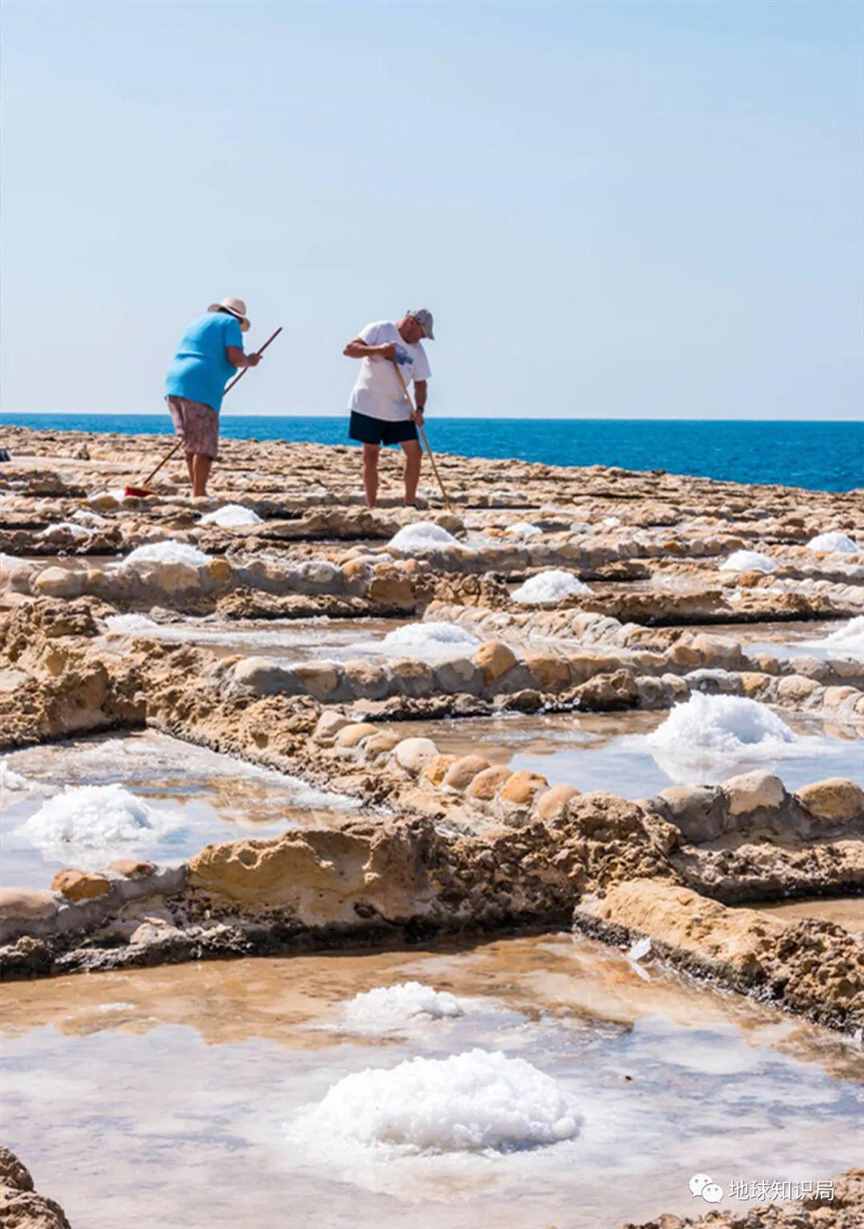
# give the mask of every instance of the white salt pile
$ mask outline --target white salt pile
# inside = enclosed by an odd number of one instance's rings
[[[346,1077],[332,1087],[318,1106],[304,1115],[293,1131],[383,1149],[396,1156],[514,1150],[534,1146],[554,1144],[577,1136],[583,1120],[575,1100],[550,1077],[522,1059],[477,1049],[443,1059],[413,1058],[387,1070],[368,1069]]]
[[[74,852],[75,859],[88,861],[88,852],[100,861],[109,851],[155,844],[176,826],[170,817],[154,810],[143,801],[118,784],[98,786],[69,786],[46,802],[16,830],[31,843],[56,857],[67,858]]]
[[[106,616],[105,623],[109,632],[120,634],[143,634],[158,635],[161,627],[148,617],[140,614],[129,613],[129,614]]]
[[[9,768],[8,763],[4,760],[0,760],[0,794],[7,792],[21,792],[29,790],[29,783],[26,778],[15,772]]]
[[[418,552],[459,545],[458,540],[444,528],[432,522],[425,522],[421,521],[404,527],[398,531],[390,541],[389,546],[405,552]]]
[[[727,557],[720,565],[720,570],[739,572],[745,572],[756,571],[764,573],[773,573],[778,566],[774,560],[758,552],[746,550],[738,550]]]
[[[387,634],[381,642],[381,647],[388,651],[397,651],[419,655],[454,651],[472,651],[479,646],[480,640],[469,631],[456,624],[444,622],[430,622],[408,624]]]
[[[110,523],[108,519],[91,510],[85,509],[78,509],[72,515],[71,519],[84,525],[95,526],[106,525]]]
[[[816,536],[807,543],[807,547],[812,550],[822,552],[845,553],[864,553],[864,548],[860,547],[857,542],[847,535],[841,532],[827,532]]]
[[[192,566],[200,566],[210,562],[211,557],[190,544],[174,540],[167,540],[162,542],[146,544],[135,549],[123,560],[121,566],[133,568],[142,564],[184,564]]]
[[[81,525],[69,521],[56,523],[39,532],[36,536],[47,539],[58,538],[62,538],[66,536],[70,536],[76,539],[81,539],[87,537],[89,533],[88,529]]]
[[[504,531],[508,536],[520,539],[526,539],[539,536],[542,536],[542,528],[528,522],[517,522],[508,526]]]
[[[262,518],[256,514],[253,510],[238,504],[228,504],[201,517],[200,525],[212,524],[225,528],[233,528],[262,523]]]
[[[864,655],[864,616],[858,616],[851,619],[848,624],[829,634],[820,640],[804,642],[811,646],[827,649],[833,652],[850,654],[854,656]]]
[[[646,738],[648,743],[662,751],[684,755],[701,752],[735,756],[755,748],[776,751],[781,745],[795,742],[795,734],[767,705],[747,698],[694,692],[686,702],[675,705],[662,725]]]
[[[577,594],[590,592],[590,588],[573,573],[561,570],[548,570],[531,577],[512,593],[512,599],[520,604],[533,605],[541,605],[554,604]]]
[[[464,1014],[462,1006],[454,996],[446,992],[437,991],[430,986],[413,981],[401,983],[388,987],[377,987],[367,992],[358,994],[344,1006],[343,1013],[345,1023],[351,1030],[375,1033],[401,1027],[420,1018],[433,1019],[457,1018]]]

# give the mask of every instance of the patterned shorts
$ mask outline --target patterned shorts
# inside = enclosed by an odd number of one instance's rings
[[[219,418],[217,412],[207,405],[175,396],[167,396],[166,400],[168,404],[176,434],[182,437],[186,453],[202,455],[215,459],[218,457]]]

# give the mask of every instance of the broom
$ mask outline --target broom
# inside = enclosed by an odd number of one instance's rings
[[[447,494],[440,476],[434,456],[422,423],[416,423],[421,442],[427,453],[444,502],[449,513],[453,513],[452,504]],[[399,365],[394,358],[393,364],[404,394],[413,414],[417,412],[409,394],[407,385]]]
[[[124,487],[124,497],[146,498],[155,493],[149,489],[149,484],[161,469],[181,447],[183,443],[182,437],[171,449],[148,476],[141,487],[131,486]],[[245,367],[227,384],[223,395],[227,394],[242,378],[250,368]],[[283,329],[281,325],[267,340],[256,353],[260,356]]]

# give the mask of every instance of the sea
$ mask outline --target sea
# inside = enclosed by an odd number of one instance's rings
[[[511,459],[569,466],[600,465],[707,477],[743,483],[780,484],[818,490],[841,491],[864,488],[864,418],[860,421],[740,421],[502,418],[432,418],[427,421],[428,438],[434,451],[505,460]],[[228,438],[347,444],[347,416],[238,416],[222,415],[221,432]],[[165,414],[141,415],[59,413],[0,413],[0,447],[4,446],[2,427],[7,424],[60,432],[66,430],[159,434],[171,432],[171,421]]]

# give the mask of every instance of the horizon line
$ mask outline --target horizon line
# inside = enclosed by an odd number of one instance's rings
[[[768,422],[788,424],[800,423],[857,425],[864,426],[864,418],[797,418],[753,417],[718,418],[712,417],[637,417],[615,416],[608,417],[580,416],[505,415],[499,416],[453,415],[432,415],[427,422],[488,422],[492,421],[577,422],[608,422],[646,423],[657,422],[718,423]],[[0,410],[0,420],[6,416],[31,417],[65,416],[94,418],[98,417],[125,418],[163,418],[170,421],[170,415],[163,411],[91,411],[69,410]],[[347,419],[348,411],[334,413],[314,413],[310,412],[286,413],[236,414],[220,413],[220,420],[287,419]]]

